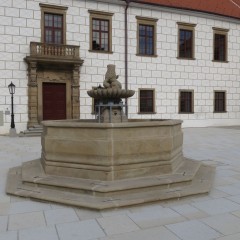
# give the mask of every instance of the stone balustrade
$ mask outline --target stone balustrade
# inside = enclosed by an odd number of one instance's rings
[[[42,57],[61,58],[78,59],[79,57],[79,46],[70,45],[54,44],[49,44],[37,42],[31,42],[30,45],[30,55],[33,57]]]

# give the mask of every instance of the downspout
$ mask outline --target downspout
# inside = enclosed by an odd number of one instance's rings
[[[127,13],[130,1],[131,0],[126,0],[125,15],[125,90],[128,90],[128,18]],[[125,98],[126,114],[127,118],[128,116],[128,100],[129,99]]]

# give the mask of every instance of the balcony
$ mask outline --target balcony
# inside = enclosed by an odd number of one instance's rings
[[[30,45],[30,56],[27,56],[25,60],[28,62],[32,61],[36,61],[40,63],[69,63],[80,63],[83,61],[80,59],[79,52],[79,46],[70,45],[50,44],[43,43],[37,42],[31,42]]]

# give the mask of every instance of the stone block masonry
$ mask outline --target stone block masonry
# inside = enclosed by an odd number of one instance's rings
[[[155,89],[156,113],[148,115],[138,114],[139,95],[137,93],[130,102],[129,111],[129,118],[163,118],[184,119],[183,126],[235,125],[239,123],[240,111],[240,84],[239,80],[240,72],[240,65],[239,61],[240,51],[239,41],[240,35],[240,22],[230,18],[204,14],[153,7],[148,8],[144,5],[130,4],[128,12],[129,25],[128,56],[129,75],[128,77],[129,89]],[[85,61],[80,70],[80,118],[84,119],[93,118],[92,111],[92,100],[87,96],[86,92],[89,86],[98,86],[104,78],[104,70],[109,63],[117,65],[116,72],[120,75],[119,80],[124,86],[125,79],[124,54],[124,12],[125,6],[115,2],[76,0],[61,1],[57,0],[44,0],[40,1],[28,0],[2,0],[0,4],[0,67],[1,71],[0,80],[1,99],[0,104],[0,112],[10,108],[9,93],[7,87],[11,80],[16,86],[16,95],[19,99],[20,110],[16,113],[16,127],[18,132],[26,129],[28,120],[25,116],[29,114],[27,109],[28,87],[27,65],[23,59],[30,53],[30,41],[41,42],[41,11],[39,3],[68,7],[66,14],[66,44],[80,46],[80,57]],[[90,42],[90,15],[88,10],[102,11],[112,13],[112,53],[89,52]],[[137,56],[137,21],[136,16],[158,19],[156,26],[156,57]],[[178,59],[178,22],[196,24],[195,31],[195,60]],[[227,40],[228,62],[213,62],[213,28],[229,29]],[[179,91],[183,90],[194,90],[194,114],[179,114]],[[216,90],[226,92],[226,113],[215,113],[213,106],[214,94]],[[9,119],[6,117],[4,125],[0,127],[0,134],[7,133],[10,125]]]

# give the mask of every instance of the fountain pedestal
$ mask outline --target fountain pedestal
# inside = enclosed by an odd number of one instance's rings
[[[106,75],[104,83],[105,88],[100,88],[88,91],[89,95],[101,101],[107,101],[107,105],[99,108],[98,121],[85,120],[72,120],[50,121],[43,122],[42,147],[42,154],[41,159],[30,161],[11,169],[8,174],[6,192],[10,194],[77,206],[99,209],[118,207],[182,197],[209,192],[214,174],[214,168],[184,157],[182,153],[183,136],[181,128],[181,120],[128,120],[122,113],[122,108],[110,103],[120,104],[121,98],[133,96],[134,91],[121,89],[121,84],[116,81],[117,76],[110,65],[110,73]]]
[[[10,194],[82,207],[99,209],[112,208],[182,197],[210,192],[215,169],[200,162],[185,158],[182,154],[182,140],[181,121],[177,120],[155,121],[146,121],[132,120],[126,123],[99,123],[76,120],[66,121],[48,121],[43,123],[44,127],[42,138],[42,158],[24,163],[20,166],[10,169],[7,181],[6,192]]]

